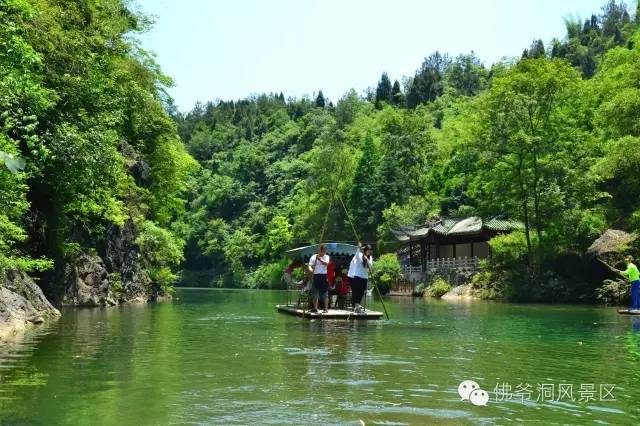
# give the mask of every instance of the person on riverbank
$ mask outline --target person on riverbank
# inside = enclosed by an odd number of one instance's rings
[[[359,246],[351,261],[348,275],[352,293],[352,303],[354,312],[362,312],[365,310],[361,305],[362,299],[366,291],[369,274],[369,272],[373,264],[372,250],[370,245],[365,245],[365,247]]]
[[[311,289],[311,295],[313,302],[313,308],[310,312],[318,312],[319,299],[323,298],[324,308],[323,313],[328,313],[328,292],[327,269],[330,259],[326,252],[326,247],[322,244],[320,244],[318,254],[311,256],[308,265],[309,270],[313,275],[313,279]]]
[[[628,279],[631,285],[631,303],[630,310],[636,311],[640,311],[640,272],[636,266],[633,262],[633,258],[631,256],[627,256],[625,260],[627,264],[627,270],[619,272]]]

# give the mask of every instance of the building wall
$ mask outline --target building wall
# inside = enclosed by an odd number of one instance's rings
[[[471,253],[471,243],[456,244],[455,253],[455,257],[460,258],[468,257],[466,258],[476,257],[485,259],[489,257],[489,246],[487,242],[475,242],[473,245],[473,257]],[[453,258],[454,254],[453,245],[441,245],[440,247],[439,256],[438,254],[436,245],[431,245],[430,255],[429,259],[444,258]]]
[[[490,253],[488,242],[485,241],[481,242],[473,242],[473,257],[471,253],[471,243],[466,243],[456,244],[456,253],[455,257],[462,258],[466,257],[468,258],[477,257],[483,259],[488,258]],[[453,244],[440,245],[439,250],[437,244],[429,244],[425,256],[427,260],[431,260],[439,258],[454,258]],[[420,244],[415,243],[413,247],[413,264],[419,264],[421,257],[420,250],[421,252]],[[409,264],[408,255],[409,251],[407,247],[406,251],[399,252],[399,257],[405,264]]]
[[[453,245],[444,245],[440,246],[440,253],[439,257],[442,258],[452,258],[453,256]]]
[[[469,243],[466,243],[462,244],[457,244],[455,248],[456,248],[456,250],[455,257],[460,258],[465,258],[463,257],[471,258],[471,244]]]
[[[490,249],[489,251],[489,246],[488,242],[482,242],[478,243],[474,243],[474,256],[476,256],[483,259],[489,257]]]

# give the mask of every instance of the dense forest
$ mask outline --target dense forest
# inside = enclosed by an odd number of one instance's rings
[[[295,244],[318,241],[333,193],[340,195],[329,216],[324,239],[355,240],[346,212],[350,214],[360,238],[377,244],[378,253],[394,250],[391,230],[402,225],[423,223],[434,216],[503,216],[522,221],[524,230],[495,238],[491,243],[494,255],[476,281],[489,295],[534,300],[594,300],[595,286],[561,260],[584,251],[603,230],[612,227],[634,232],[640,228],[640,21],[638,10],[612,0],[586,21],[566,20],[566,36],[546,44],[536,39],[519,57],[484,66],[474,52],[452,56],[438,52],[428,55],[412,77],[393,80],[384,72],[376,86],[361,94],[353,90],[334,102],[325,98],[321,90],[311,97],[287,98],[279,91],[234,101],[223,100],[196,105],[189,113],[177,112],[166,90],[172,83],[134,37],[152,23],[122,0],[0,0],[0,270],[22,269],[37,277],[49,299],[61,301],[73,270],[77,276],[92,258],[119,299],[133,298],[142,285],[147,296],[172,289],[181,268],[184,282],[213,286],[280,287],[284,251]]]
[[[581,253],[608,226],[633,231],[640,226],[638,167],[640,143],[640,38],[638,15],[623,3],[607,2],[600,13],[583,21],[566,20],[566,36],[547,45],[536,39],[519,57],[485,67],[473,52],[452,57],[438,52],[429,55],[411,78],[393,81],[386,73],[363,96],[352,90],[334,103],[325,98],[321,90],[311,98],[293,99],[276,92],[234,101],[219,101],[196,105],[188,114],[175,114],[180,135],[190,153],[202,166],[184,221],[188,230],[185,265],[188,270],[209,271],[205,281],[214,286],[277,286],[283,265],[282,252],[295,243],[318,241],[334,187],[354,219],[361,239],[377,242],[379,252],[394,249],[389,230],[401,225],[423,223],[434,216],[505,216],[522,221],[525,229],[493,240],[494,258],[477,281],[491,294],[538,300],[593,300],[595,288],[585,285],[581,270],[569,270],[560,261],[570,253]],[[324,239],[355,240],[343,208],[334,205]]]
[[[145,298],[154,291],[170,288],[182,256],[184,241],[174,225],[184,212],[189,183],[198,166],[186,151],[178,135],[175,123],[167,112],[168,98],[164,89],[172,82],[161,72],[151,56],[138,46],[131,35],[146,29],[150,21],[130,10],[125,2],[113,0],[76,1],[54,0],[0,0],[0,153],[5,163],[0,172],[0,270],[19,268],[40,277],[44,291],[51,300],[60,302],[65,294],[65,286],[78,268],[99,272],[97,278],[114,289],[113,299]]]

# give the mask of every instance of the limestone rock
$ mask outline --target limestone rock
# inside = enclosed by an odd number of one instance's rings
[[[471,284],[464,284],[453,287],[449,292],[442,296],[442,299],[469,299],[474,298]]]
[[[145,303],[149,298],[148,290],[151,286],[151,281],[147,273],[142,267],[140,260],[140,251],[139,247],[135,242],[136,232],[133,224],[130,220],[123,227],[111,226],[108,232],[105,254],[105,258],[107,269],[113,273],[120,274],[123,290],[123,301],[137,303]]]
[[[46,321],[48,319],[60,317],[60,312],[47,300],[39,286],[28,276],[23,272],[15,270],[7,270],[0,278],[0,339],[10,336],[25,328],[31,324],[38,324]]]
[[[109,306],[116,305],[118,301],[113,288],[108,278],[108,273],[103,261],[99,256],[82,254],[73,261],[66,265],[64,277],[65,287],[66,288],[63,300],[63,305],[82,306]]]

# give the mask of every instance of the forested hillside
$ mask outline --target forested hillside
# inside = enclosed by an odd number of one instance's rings
[[[131,10],[126,2],[115,0],[95,0],[84,2],[60,0],[0,0],[0,272],[18,267],[42,278],[41,285],[50,300],[72,304],[109,304],[124,300],[143,300],[171,285],[176,267],[182,258],[183,239],[173,223],[184,213],[184,199],[190,177],[199,167],[187,153],[177,133],[175,124],[166,111],[168,98],[164,90],[171,81],[161,73],[151,56],[139,47],[132,36],[148,27],[147,19]],[[94,294],[81,294],[84,288]]]
[[[413,76],[400,83],[383,74],[376,87],[362,96],[353,90],[332,103],[319,92],[314,98],[288,99],[280,92],[233,101],[219,101],[197,105],[187,114],[176,114],[179,132],[190,154],[202,165],[196,189],[189,200],[185,223],[187,237],[185,268],[207,272],[210,286],[276,286],[283,266],[282,252],[294,243],[318,241],[334,187],[346,204],[363,239],[378,242],[379,251],[392,248],[389,230],[399,225],[421,223],[437,215],[506,216],[524,222],[524,230],[493,241],[494,258],[481,278],[497,294],[533,299],[593,299],[594,287],[585,286],[579,271],[567,271],[557,263],[569,253],[581,253],[608,226],[633,231],[640,227],[640,187],[636,172],[640,165],[640,40],[637,11],[630,12],[625,4],[609,1],[600,13],[582,21],[566,20],[567,35],[546,45],[537,39],[517,59],[498,62],[487,69],[473,53],[453,57],[436,52],[428,56]],[[354,240],[352,231],[339,203],[329,218],[325,239]]]
[[[318,241],[334,190],[337,196],[324,239],[355,240],[341,201],[353,217],[360,238],[377,244],[379,253],[394,249],[390,230],[401,225],[422,223],[435,216],[504,216],[524,222],[524,230],[492,240],[493,257],[476,282],[492,295],[538,300],[592,300],[597,288],[562,260],[582,252],[605,228],[614,227],[634,232],[640,226],[640,35],[637,9],[609,0],[598,13],[583,21],[567,20],[565,37],[546,44],[537,39],[518,57],[485,67],[474,53],[451,56],[438,52],[429,55],[410,78],[382,75],[376,87],[361,94],[353,90],[337,100],[326,99],[320,89],[313,97],[287,98],[279,91],[235,101],[218,101],[197,105],[188,113],[177,112],[165,90],[172,82],[134,38],[151,24],[147,18],[122,0],[0,0],[0,270],[26,270],[39,279],[48,297],[58,304],[105,304],[152,298],[170,289],[181,267],[187,283],[195,272],[203,285],[266,287],[279,286],[285,250],[295,244]]]

